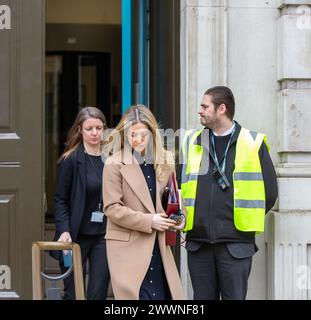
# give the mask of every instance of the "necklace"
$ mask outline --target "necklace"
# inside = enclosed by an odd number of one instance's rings
[[[100,147],[99,150],[95,151],[91,150],[93,151],[88,151],[85,145],[84,147],[85,153],[92,156],[100,156],[102,153]]]

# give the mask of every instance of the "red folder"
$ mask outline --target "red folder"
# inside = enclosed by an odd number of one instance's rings
[[[163,194],[162,203],[163,207],[165,210],[168,217],[168,218],[173,214],[180,214],[179,206],[179,202],[178,191],[176,182],[175,173],[173,173],[170,177],[168,183],[168,184]],[[172,246],[176,245],[176,232],[174,231],[167,230],[165,233],[166,245],[170,245]]]

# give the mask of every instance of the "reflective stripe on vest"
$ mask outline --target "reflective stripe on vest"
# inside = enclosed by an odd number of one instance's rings
[[[250,232],[264,232],[266,199],[265,198],[265,191],[260,160],[258,153],[263,141],[267,144],[265,135],[260,133],[253,132],[242,128],[237,141],[235,163],[235,167],[233,175],[234,195],[234,223],[236,228],[241,231]]]
[[[187,210],[187,214],[186,225],[184,231],[191,230],[193,226],[195,207],[196,196],[200,166],[203,154],[203,148],[199,145],[195,144],[196,140],[203,130],[196,131],[188,131],[184,139],[182,146],[183,157],[184,161],[182,175],[182,181],[181,185],[182,193],[184,204]]]
[[[234,223],[236,228],[241,231],[248,232],[264,232],[265,207],[265,192],[260,161],[258,153],[263,141],[270,150],[267,144],[265,135],[242,128],[237,140],[235,162],[235,168],[233,174],[234,202]],[[190,231],[193,227],[195,210],[195,206],[200,166],[203,155],[203,147],[194,143],[203,130],[198,131],[189,133],[184,139],[182,148],[183,154],[183,158],[187,163],[183,165],[182,180],[182,194],[187,211],[187,222],[184,231]]]

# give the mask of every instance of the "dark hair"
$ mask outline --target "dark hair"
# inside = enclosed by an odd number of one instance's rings
[[[235,112],[235,101],[234,96],[230,88],[223,86],[217,86],[207,90],[204,95],[210,95],[212,98],[212,102],[215,106],[216,110],[223,103],[226,107],[226,113],[227,117],[231,120],[233,120]]]
[[[106,119],[103,113],[98,108],[94,107],[86,107],[82,109],[81,109],[76,117],[74,124],[73,124],[68,133],[67,137],[66,146],[64,152],[58,161],[58,163],[64,159],[68,158],[69,155],[73,153],[81,143],[83,139],[80,131],[82,128],[84,122],[89,119],[92,118],[98,119],[102,121],[104,130],[107,128]]]

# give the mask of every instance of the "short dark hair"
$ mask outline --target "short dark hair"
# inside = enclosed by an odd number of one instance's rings
[[[235,101],[234,96],[230,88],[223,86],[217,86],[207,90],[204,95],[210,95],[212,98],[212,102],[215,106],[216,110],[221,104],[225,104],[227,109],[226,113],[227,117],[231,120],[233,120],[235,112]]]

